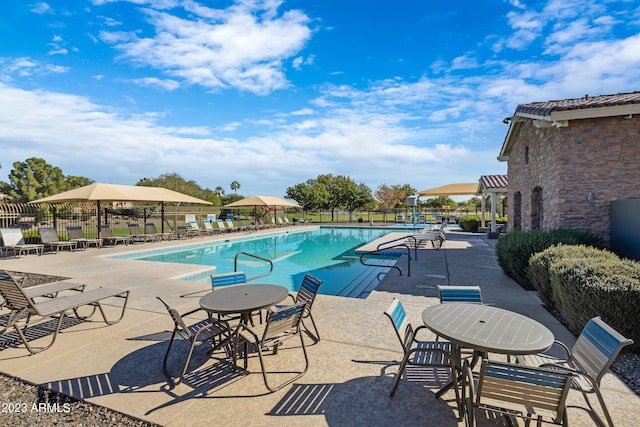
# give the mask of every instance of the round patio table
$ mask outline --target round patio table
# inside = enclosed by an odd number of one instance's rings
[[[554,341],[554,335],[549,329],[540,323],[526,316],[507,310],[487,305],[462,303],[450,303],[431,306],[423,311],[422,316],[425,325],[433,332],[460,346],[470,348],[482,353],[490,352],[511,355],[532,354],[543,352],[551,347]]]
[[[240,314],[243,322],[247,323],[252,312],[272,306],[280,302],[286,298],[288,294],[288,289],[282,286],[270,284],[242,284],[218,288],[214,291],[204,296],[200,300],[200,305],[202,309],[210,313],[223,314]]]
[[[425,309],[422,314],[423,322],[427,328],[456,345],[457,350],[453,355],[456,359],[456,365],[461,366],[460,347],[470,348],[474,350],[471,363],[472,367],[476,365],[480,357],[485,357],[489,352],[511,355],[533,354],[543,352],[551,347],[554,341],[554,335],[549,329],[540,323],[526,316],[507,310],[480,304],[458,303],[449,303],[431,306]],[[453,380],[436,393],[437,398],[441,396],[454,385]]]

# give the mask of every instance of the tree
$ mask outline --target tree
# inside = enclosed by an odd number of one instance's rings
[[[240,189],[241,185],[237,180],[235,180],[231,182],[230,187],[234,192],[234,194],[237,194],[237,190]]]
[[[315,179],[311,179],[303,184],[297,184],[293,187],[289,187],[286,191],[287,198],[293,199],[302,206],[304,210],[320,209],[331,210],[333,222],[335,209],[346,209],[351,213],[355,210],[372,202],[371,190],[364,183],[356,184],[351,178],[340,175],[334,176],[330,174],[325,175],[320,175]]]
[[[218,197],[221,197],[225,195],[225,192],[222,186],[217,186],[214,191]]]
[[[204,189],[194,181],[192,180],[187,181],[180,175],[176,173],[171,173],[169,174],[163,174],[156,178],[143,178],[135,184],[139,186],[160,187],[165,188],[195,197],[212,203],[216,206],[221,206],[221,199],[215,192],[207,188]]]
[[[60,168],[51,165],[41,158],[32,157],[27,159],[23,162],[13,162],[13,168],[9,175],[9,183],[3,183],[2,187],[2,191],[6,193],[17,203],[24,203],[35,200],[79,187],[91,184],[93,181],[87,178],[74,176],[65,176]]]
[[[379,204],[381,209],[383,209],[383,220],[386,221],[386,210],[398,207],[404,204],[407,196],[416,193],[411,187],[396,185],[389,186],[385,184],[381,184],[375,192],[375,197]],[[409,194],[406,193],[410,190]]]

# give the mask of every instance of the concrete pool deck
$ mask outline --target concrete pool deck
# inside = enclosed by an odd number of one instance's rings
[[[443,250],[423,249],[411,267],[411,278],[391,270],[365,300],[320,295],[313,310],[322,341],[316,343],[306,338],[311,366],[305,376],[276,393],[269,394],[263,384],[256,358],[250,358],[249,374],[231,370],[220,351],[210,360],[202,350],[195,353],[193,366],[183,384],[171,389],[162,372],[162,358],[173,322],[155,297],[160,296],[182,312],[198,306],[198,298],[210,288],[207,283],[179,281],[176,277],[198,273],[203,266],[151,262],[109,258],[119,253],[226,239],[228,235],[167,242],[53,254],[0,259],[0,269],[64,276],[92,287],[105,286],[131,290],[130,302],[123,322],[109,327],[100,322],[69,323],[52,348],[30,357],[22,345],[0,350],[0,371],[133,416],[167,426],[197,425],[324,426],[461,426],[456,417],[453,392],[446,393],[443,400],[435,398],[436,384],[432,382],[402,380],[394,399],[388,396],[402,354],[390,323],[383,313],[394,296],[402,300],[414,325],[421,325],[420,314],[426,306],[437,304],[437,284],[480,285],[486,303],[520,312],[539,321],[551,329],[557,339],[572,345],[576,338],[539,304],[536,298],[502,273],[496,261],[493,241],[485,236],[460,232],[448,232]],[[640,398],[610,372],[604,378],[602,387],[606,402],[617,426],[636,426],[640,415]],[[580,393],[570,393],[568,415],[571,426],[595,426]],[[267,357],[270,368],[286,370],[297,369],[302,365],[300,349],[288,344],[276,357]],[[495,420],[482,420],[481,425],[501,425]],[[407,262],[404,256],[397,264],[402,267]]]

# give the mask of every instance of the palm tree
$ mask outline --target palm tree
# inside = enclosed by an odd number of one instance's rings
[[[218,197],[224,196],[225,192],[222,186],[218,186],[215,188],[215,192]]]
[[[236,180],[235,180],[230,184],[230,188],[234,191],[234,194],[237,194],[237,190],[241,187],[240,183]]]

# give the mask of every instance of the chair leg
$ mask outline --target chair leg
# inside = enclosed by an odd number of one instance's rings
[[[612,419],[608,410],[605,404],[604,399],[600,391],[598,386],[592,380],[592,386],[593,390],[596,395],[603,412],[607,421],[606,425],[601,418],[594,409],[590,401],[586,392],[582,391],[584,398],[592,412],[598,423],[603,426],[607,425],[610,427],[614,426]]]
[[[404,371],[411,353],[407,351],[404,356],[400,366],[397,373],[390,393],[390,397],[393,397],[395,393],[401,379],[404,373]]]
[[[176,381],[173,376],[169,371],[167,365],[169,354],[173,344],[176,333],[176,332],[175,328],[174,330],[168,344],[163,360],[163,369],[168,378],[170,379],[173,385],[176,385],[180,383],[181,379],[181,377],[176,383]]]
[[[117,319],[112,321],[108,320],[101,304],[98,302],[95,303],[99,309],[104,320],[107,325],[112,325],[120,322],[124,316],[128,300],[129,291],[126,291],[114,297],[124,298],[124,301],[120,315]]]
[[[305,331],[315,342],[319,342],[320,340],[320,335],[314,320],[310,312],[309,312],[307,317],[311,320],[312,325],[315,332],[315,334],[311,332],[304,322],[303,318],[301,321],[304,327]]]
[[[48,349],[54,344],[58,335],[62,322],[64,318],[64,313],[61,313],[58,318],[58,322],[57,323],[55,332],[51,341],[47,346],[38,348],[34,348],[30,346],[24,333],[28,329],[25,325],[24,331],[16,324],[13,325],[16,331],[27,349],[31,355],[39,353]]]
[[[304,356],[305,362],[305,366],[304,370],[282,383],[277,386],[273,387],[269,384],[267,377],[266,367],[264,362],[262,350],[262,346],[257,343],[259,359],[260,361],[263,379],[266,387],[270,392],[275,392],[281,389],[287,385],[293,382],[301,377],[306,374],[309,366],[309,361],[308,356],[301,331],[298,332],[300,337],[301,345]]]

